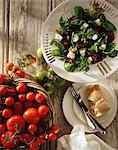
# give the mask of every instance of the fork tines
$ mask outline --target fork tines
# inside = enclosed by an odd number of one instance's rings
[[[80,98],[80,95],[76,92],[75,88],[71,85],[71,92],[74,98],[76,99]]]
[[[110,65],[109,67],[108,63],[104,60],[102,61],[98,63],[97,62],[97,67],[98,67],[100,71],[104,76],[110,72],[111,70]]]

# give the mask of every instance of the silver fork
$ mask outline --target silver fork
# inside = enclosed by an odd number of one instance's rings
[[[102,61],[97,63],[97,66],[100,71],[104,77],[105,76],[111,71],[111,70],[110,66],[108,64],[105,60]]]
[[[73,96],[80,107],[84,112],[88,118],[89,120],[89,122],[92,122],[90,123],[94,125],[96,129],[98,129],[99,132],[105,135],[106,134],[107,134],[106,130],[101,126],[103,125],[100,125],[100,124],[92,115],[89,111],[85,104],[83,102],[80,96],[76,91],[74,87],[71,85],[71,92],[72,96]]]

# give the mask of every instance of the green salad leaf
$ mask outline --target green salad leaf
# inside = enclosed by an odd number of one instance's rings
[[[59,59],[65,59],[65,56],[63,50],[59,49],[53,49],[52,51],[52,55],[58,58]]]
[[[104,25],[106,21],[106,18],[104,14],[101,14],[100,17],[100,21],[101,25]]]
[[[60,20],[59,18],[59,23],[62,28],[67,28],[69,25],[69,21],[66,20],[61,16]]]
[[[92,38],[95,33],[96,35],[96,33],[92,28],[88,28],[90,29],[87,29],[86,33],[86,37],[87,39],[91,39]]]
[[[59,49],[64,50],[64,46],[63,45],[60,41],[56,39],[51,39],[53,40],[49,43],[52,45],[54,45],[58,47]]]
[[[105,54],[109,54],[110,53],[115,49],[116,45],[116,43],[109,43],[107,46],[106,50],[104,52]]]
[[[71,27],[77,27],[77,28],[81,26],[82,26],[82,25],[85,21],[81,19],[75,19],[70,22]]]
[[[111,22],[107,21],[105,21],[105,24],[103,26],[106,30],[110,32],[114,32],[118,30],[117,29]]]
[[[83,56],[80,56],[79,63],[79,65],[78,70],[83,72],[87,72],[90,68],[90,64],[88,60],[89,59]]]
[[[65,32],[66,34],[66,29],[62,27],[59,25],[57,25],[56,29],[57,33],[60,33],[58,34],[63,35]]]
[[[113,58],[117,56],[118,55],[118,51],[117,50],[113,50],[112,52],[107,55],[112,58]]]
[[[76,17],[80,19],[82,19],[82,14],[84,13],[84,9],[80,6],[76,6],[74,7],[75,15]]]
[[[71,63],[66,63],[65,61],[64,66],[65,70],[67,70],[69,72],[74,72],[77,67],[73,64],[75,63],[69,64]]]

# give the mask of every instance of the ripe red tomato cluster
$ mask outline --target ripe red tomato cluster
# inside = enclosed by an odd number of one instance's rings
[[[49,108],[46,102],[45,94],[40,91],[37,92],[35,88],[28,87],[26,83],[18,83],[6,82],[6,78],[4,75],[0,75],[0,107],[0,118],[1,116],[0,125],[0,146],[1,144],[3,148],[9,149],[16,148],[16,147],[21,145],[25,145],[29,146],[30,150],[39,150],[40,146],[46,142],[46,140],[52,141],[56,141],[57,137],[57,133],[59,132],[59,126],[55,124],[50,128],[48,128],[48,121],[50,117],[49,114]],[[8,70],[13,70],[14,64],[10,64],[7,66]]]
[[[24,78],[25,74],[22,70],[20,70],[19,66],[15,65],[12,63],[7,63],[7,66],[6,67],[8,71],[9,71],[15,75],[20,76],[18,77]]]

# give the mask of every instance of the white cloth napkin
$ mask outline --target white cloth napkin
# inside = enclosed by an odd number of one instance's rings
[[[102,147],[101,145],[96,139],[92,138],[87,141],[84,130],[84,127],[79,125],[80,126],[75,126],[72,131],[70,135],[65,135],[61,137],[58,141],[58,143],[57,150],[116,150],[114,149],[108,145],[106,149],[103,145]],[[107,145],[104,141],[103,143]],[[95,137],[97,136],[92,136]]]

